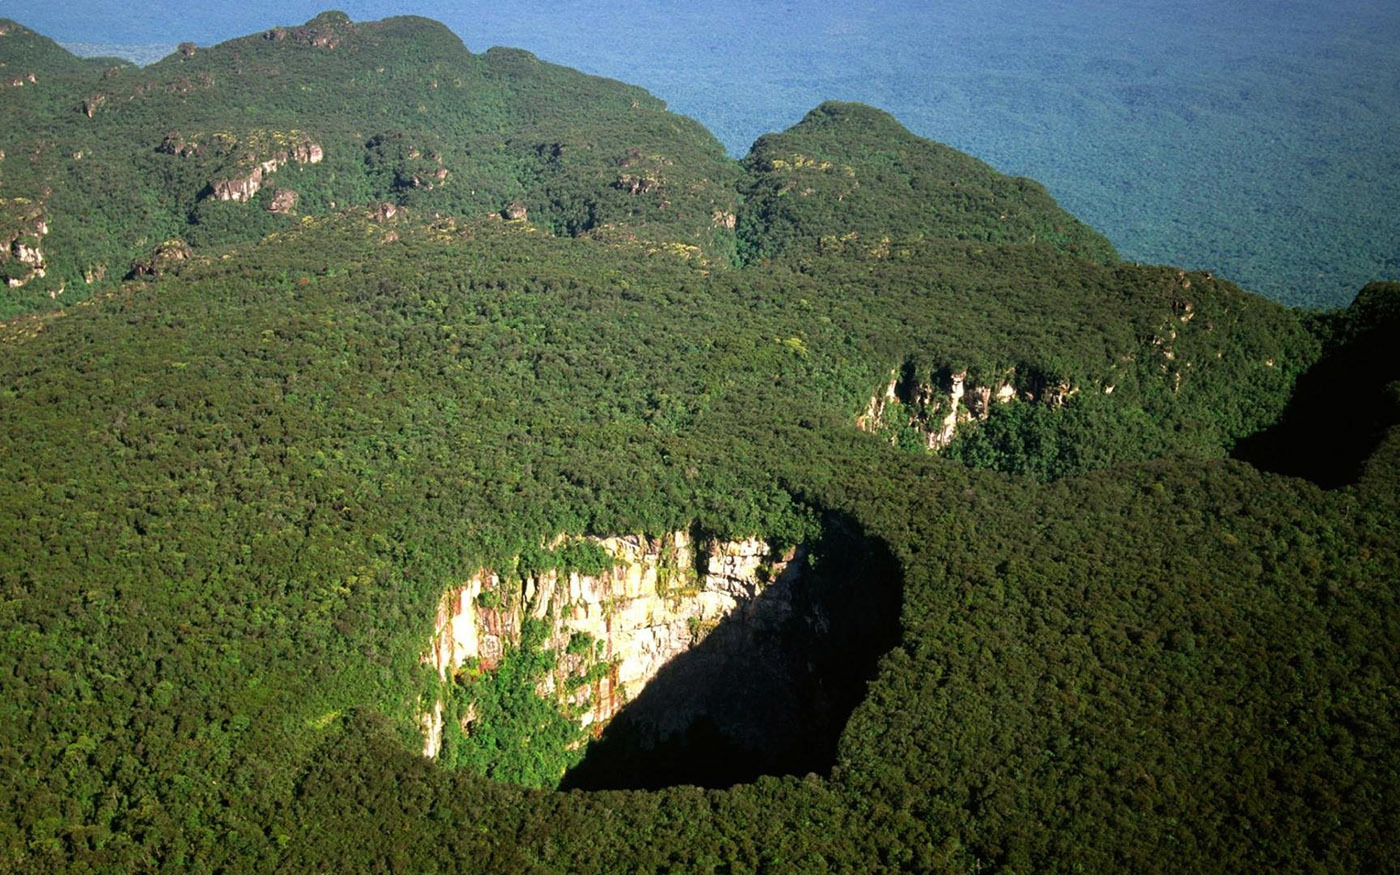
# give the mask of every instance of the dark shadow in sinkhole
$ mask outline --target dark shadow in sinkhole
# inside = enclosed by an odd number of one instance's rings
[[[651,789],[686,784],[719,789],[768,775],[829,774],[841,731],[873,678],[879,658],[899,641],[902,577],[898,564],[883,542],[865,536],[853,519],[828,513],[822,537],[778,579],[727,617],[695,646],[666,665],[589,746],[583,761],[565,775],[559,789]]]
[[[1400,288],[1400,283],[1379,282],[1366,285],[1347,310],[1333,316],[1332,338],[1318,362],[1298,379],[1289,405],[1277,423],[1236,443],[1233,456],[1262,470],[1308,479],[1327,490],[1354,484],[1389,429],[1400,424]]]

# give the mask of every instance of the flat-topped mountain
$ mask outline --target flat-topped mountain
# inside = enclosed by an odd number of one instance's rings
[[[13,313],[83,299],[97,278],[120,279],[153,244],[177,236],[199,248],[253,240],[309,215],[347,206],[382,202],[465,216],[492,213],[519,215],[552,232],[643,239],[680,246],[697,258],[730,260],[737,168],[710,134],[641,90],[540,62],[524,51],[498,49],[474,56],[443,25],[416,17],[357,24],[328,12],[300,27],[278,28],[208,48],[189,47],[145,69],[80,60],[14,24],[0,42],[2,69],[43,80],[0,92],[0,108],[14,121],[0,135],[0,196],[8,207],[23,201],[46,219],[41,263],[10,257],[2,266],[12,287],[0,312]],[[11,207],[0,229],[8,237],[33,232],[29,215]]]

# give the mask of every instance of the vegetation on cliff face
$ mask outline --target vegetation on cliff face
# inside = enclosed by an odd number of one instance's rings
[[[551,788],[557,786],[567,770],[582,758],[585,735],[570,715],[562,714],[551,697],[537,695],[537,687],[555,668],[560,654],[544,647],[548,630],[542,621],[527,617],[522,624],[520,642],[506,652],[498,665],[488,670],[468,665],[451,680],[445,718],[452,727],[444,735],[444,747],[436,761],[445,768],[465,769],[492,779],[528,787]]]
[[[1382,868],[1396,830],[1399,531],[1393,367],[1395,286],[1372,285],[1347,314],[1306,317],[1198,273],[1124,265],[1036,190],[903,133],[868,109],[825,105],[790,133],[764,139],[742,168],[641,92],[543,65],[521,52],[468,55],[444,29],[417,19],[358,25],[328,16],[95,81],[82,63],[69,74],[109,95],[88,118],[67,92],[5,106],[3,195],[44,190],[54,278],[70,280],[90,257],[113,265],[89,302],[0,324],[0,733],[0,857],[9,868],[479,868],[611,871],[699,865],[741,869]],[[561,534],[704,531],[799,543],[830,513],[888,554],[903,579],[898,631],[823,774],[765,779],[723,790],[561,793],[495,783],[476,772],[546,785],[562,766],[530,746],[563,726],[520,694],[547,658],[527,646],[457,703],[493,721],[496,756],[447,752],[470,769],[451,771],[421,759],[418,710],[439,679],[419,661],[442,591],[483,567],[505,567]],[[990,383],[1012,373],[1079,389],[1059,408],[1012,401],[963,431],[942,457],[908,451],[855,426],[892,371],[932,385],[945,373]],[[1226,458],[1239,440],[1278,423],[1267,458],[1293,460],[1315,449],[1289,422],[1323,415],[1335,380],[1354,380],[1375,412],[1331,489]],[[271,178],[300,192],[296,217],[199,194],[261,144],[289,154]],[[203,226],[192,250],[170,244],[160,271],[119,284],[125,260]],[[814,192],[782,191],[772,162],[798,153]],[[877,119],[891,150],[865,148],[843,116]],[[851,166],[859,196],[828,188],[825,162]],[[50,302],[41,285],[8,291],[12,313]],[[98,209],[87,173],[106,167],[118,196]],[[303,133],[325,153],[319,162],[289,160]],[[963,171],[975,198],[943,198]],[[1009,231],[985,207],[1010,197]],[[91,240],[72,228],[111,223]]]

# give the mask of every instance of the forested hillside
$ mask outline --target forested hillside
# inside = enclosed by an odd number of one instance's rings
[[[971,239],[1002,243],[1042,243],[1098,261],[1116,261],[1111,243],[1057,207],[1043,187],[1031,180],[1008,178],[973,158],[913,136],[885,112],[855,104],[824,103],[787,132],[761,137],[743,163],[750,174],[743,183],[746,202],[738,231],[751,257],[766,256],[806,243],[919,238]]]
[[[473,56],[447,28],[425,19],[402,18],[356,25],[338,13],[327,13],[299,27],[277,28],[205,50],[191,46],[149,68],[76,60],[44,38],[9,22],[0,43],[5,69],[21,76],[22,87],[0,89],[0,109],[11,122],[0,133],[3,261],[0,266],[11,286],[0,313],[11,314],[84,299],[96,285],[126,277],[134,261],[173,237],[200,248],[249,241],[336,206],[381,202],[461,215],[524,214],[549,231],[663,241],[701,259],[732,257],[735,164],[700,125],[665,112],[662,102],[633,87],[545,64],[523,51],[499,50]],[[39,252],[27,259],[15,244]]]
[[[743,162],[640,90],[541,63],[521,51],[468,52],[441,26],[418,18],[354,24],[339,13],[172,57],[146,70],[71,59],[38,35],[6,22],[0,50],[6,71],[33,68],[36,81],[0,93],[0,194],[13,216],[0,328],[0,855],[13,870],[1377,870],[1388,867],[1397,823],[1397,286],[1376,282],[1347,310],[1320,315],[1283,308],[1204,273],[1119,263],[1108,245],[1034,184],[909,134],[887,115],[853,104],[822,104],[791,130],[762,138]],[[756,649],[812,668],[809,711],[833,730],[819,757],[765,757],[702,713],[684,732],[635,746],[558,705],[551,672],[571,664],[598,690],[622,657],[581,636],[547,647],[543,624],[559,604],[530,614],[503,650],[433,666],[447,594],[491,572],[469,609],[501,627],[503,603],[528,604],[547,573],[576,589],[614,563],[598,544],[755,541],[817,583],[775,607],[769,563],[753,573],[754,591],[738,592],[737,629],[758,629]],[[696,580],[716,568],[677,568],[658,600],[699,597]],[[448,750],[424,757],[434,702],[448,702]],[[765,665],[725,676],[736,699],[775,683]],[[696,621],[690,670],[723,634]],[[762,609],[780,617],[772,626],[742,626]]]

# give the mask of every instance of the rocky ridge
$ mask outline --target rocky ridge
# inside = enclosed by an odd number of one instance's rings
[[[226,178],[214,180],[210,184],[211,195],[217,200],[247,202],[260,190],[264,182],[281,167],[289,163],[306,164],[319,164],[324,158],[324,152],[321,146],[307,139],[303,139],[290,147],[261,160],[248,156],[257,163],[244,173]]]

